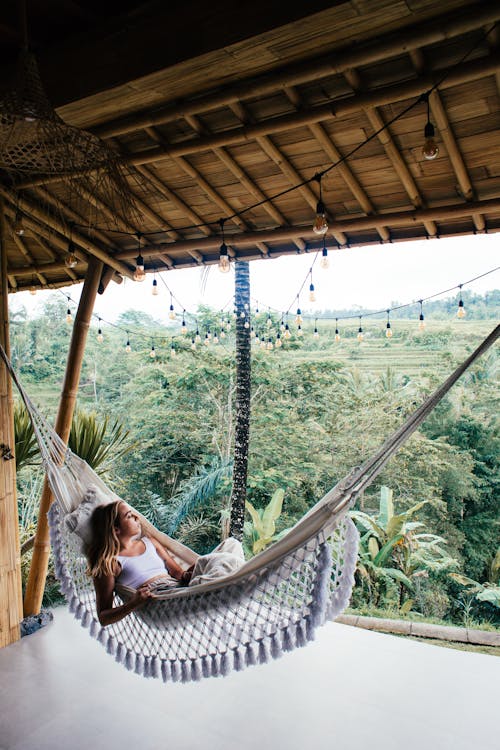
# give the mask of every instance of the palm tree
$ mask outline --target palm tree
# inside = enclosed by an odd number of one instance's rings
[[[249,262],[236,260],[235,265],[235,300],[236,322],[236,414],[233,477],[233,482],[231,498],[231,512],[229,534],[242,541],[243,533],[247,487],[248,453],[249,445],[250,423],[251,389],[251,345],[249,319],[250,313],[250,295]]]

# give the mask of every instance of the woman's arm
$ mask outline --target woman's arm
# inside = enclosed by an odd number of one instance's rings
[[[122,605],[113,608],[113,594],[115,586],[115,576],[109,575],[94,578],[94,584],[96,595],[96,606],[99,621],[101,625],[106,626],[119,621],[136,609],[143,605],[147,599],[151,598],[151,592],[147,584],[140,587],[135,593],[129,601]]]
[[[168,554],[163,546],[155,539],[149,536],[148,538],[154,546],[159,556],[164,562],[168,573],[175,579],[184,583],[187,583],[191,577],[188,571],[184,571],[182,567]]]

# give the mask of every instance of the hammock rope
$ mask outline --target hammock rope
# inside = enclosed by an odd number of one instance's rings
[[[159,678],[166,682],[190,681],[240,670],[253,664],[264,663],[313,639],[316,629],[328,620],[334,620],[348,604],[353,585],[357,556],[358,533],[347,512],[359,496],[377,476],[391,457],[419,426],[458,379],[500,336],[499,325],[483,342],[444,382],[383,444],[375,454],[336,485],[281,539],[248,561],[236,572],[215,581],[157,592],[154,599],[122,620],[104,628],[98,622],[93,584],[87,575],[81,537],[68,527],[68,516],[81,509],[90,496],[96,504],[120,499],[83,460],[71,452],[27,395],[2,347],[0,354],[19,391],[31,418],[49,483],[55,498],[49,513],[49,524],[56,574],[74,615],[120,664],[142,676]],[[144,533],[153,536],[187,566],[198,558],[193,551],[159,531],[139,514]],[[133,591],[118,587],[115,596],[117,605],[125,600]]]

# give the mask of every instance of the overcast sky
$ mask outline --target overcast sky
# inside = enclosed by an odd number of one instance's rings
[[[300,297],[301,307],[311,313],[325,309],[346,309],[355,306],[386,309],[396,302],[405,303],[424,298],[463,283],[465,290],[481,293],[499,288],[500,275],[497,271],[466,286],[467,281],[500,266],[500,234],[490,234],[447,239],[379,245],[329,252],[330,266],[328,270],[319,268],[319,257],[313,268],[313,279],[317,300],[313,305],[308,300],[310,279],[306,280]],[[199,304],[205,304],[217,309],[231,308],[234,291],[234,272],[222,275],[215,265],[207,272],[197,268],[163,273],[158,279],[159,296],[152,296],[152,276],[148,275],[143,284],[126,280],[120,285],[111,282],[105,293],[96,299],[95,312],[105,321],[114,322],[121,312],[131,309],[141,310],[160,320],[166,319],[170,303],[170,295],[165,285],[173,292],[176,312],[183,308],[194,313]],[[251,300],[262,310],[270,309],[284,311],[297,306],[296,297],[317,254],[308,254],[251,262]],[[59,293],[46,290],[33,296],[26,292],[8,295],[12,311],[24,304],[31,314],[50,294]],[[80,285],[61,290],[77,302],[80,298]]]

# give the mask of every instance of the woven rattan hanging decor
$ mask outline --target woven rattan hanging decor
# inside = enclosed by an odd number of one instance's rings
[[[99,195],[103,202],[123,215],[137,212],[134,203],[133,196],[126,179],[126,171],[117,154],[104,142],[89,132],[66,124],[53,109],[42,85],[35,56],[25,47],[19,55],[14,84],[0,100],[0,168],[6,171],[14,188],[24,179],[60,177],[69,187],[73,206],[87,194]]]

